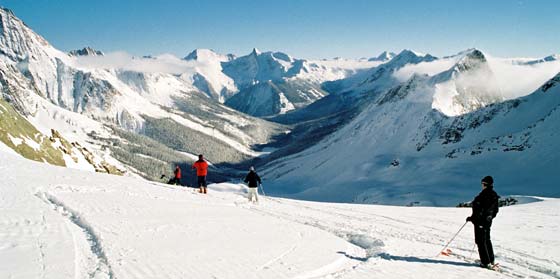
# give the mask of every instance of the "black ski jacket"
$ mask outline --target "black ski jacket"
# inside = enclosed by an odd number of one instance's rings
[[[494,191],[492,186],[488,186],[488,187],[482,190],[475,198],[472,203],[472,211],[471,220],[474,225],[482,226],[486,227],[490,227],[492,223],[492,219],[496,216],[499,210],[499,198],[498,194]]]
[[[248,183],[248,187],[253,188],[257,188],[260,183],[261,185],[261,180],[257,173],[253,171],[250,171],[244,180],[245,183]]]

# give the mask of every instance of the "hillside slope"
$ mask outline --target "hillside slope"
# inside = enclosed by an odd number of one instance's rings
[[[0,237],[0,277],[7,278],[298,278],[368,278],[379,276],[385,278],[502,278],[521,277],[554,278],[559,275],[560,245],[558,240],[559,200],[549,199],[535,203],[502,208],[493,225],[493,238],[497,261],[502,265],[503,274],[479,268],[474,261],[472,227],[468,224],[450,246],[451,256],[435,256],[463,223],[470,210],[462,208],[415,208],[384,206],[316,203],[273,198],[262,199],[259,205],[247,204],[243,185],[215,184],[209,186],[209,195],[200,195],[187,188],[175,187],[133,178],[96,174],[46,165],[18,158],[0,151],[0,175],[4,178],[0,188]],[[472,196],[479,190],[472,189]]]
[[[214,99],[218,97],[199,90],[194,84],[196,73],[206,73],[213,65],[201,63],[196,64],[166,55],[139,58],[117,53],[107,56],[100,52],[86,50],[68,55],[56,49],[27,26],[10,11],[2,8],[0,12],[0,81],[3,99],[8,101],[13,108],[30,122],[34,128],[48,136],[53,128],[72,142],[76,141],[98,156],[123,166],[130,172],[153,180],[170,171],[173,164],[191,164],[195,154],[203,153],[214,164],[239,162],[260,155],[252,147],[269,141],[274,135],[285,131],[286,127],[248,116],[224,106]]]
[[[492,95],[456,95],[453,105],[461,108],[463,115],[446,115],[447,110],[440,110],[438,93],[441,85],[453,84],[458,87],[457,82],[476,68],[451,75],[414,75],[406,82],[381,95],[349,123],[314,146],[304,151],[270,163],[266,168],[265,177],[273,181],[269,191],[285,196],[316,200],[394,204],[453,205],[466,200],[472,187],[478,185],[480,178],[486,175],[494,175],[500,190],[508,194],[534,194],[558,196],[554,183],[560,177],[555,167],[560,161],[557,141],[560,136],[557,123],[559,118],[560,94],[559,76],[554,77],[535,92],[525,97],[502,102],[485,103],[480,100]]]

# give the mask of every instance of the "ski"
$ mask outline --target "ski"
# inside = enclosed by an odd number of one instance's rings
[[[450,256],[452,254],[452,250],[450,249],[446,249],[442,251],[441,250],[441,255]]]
[[[490,264],[488,267],[489,270],[498,271],[496,272],[501,272],[500,264],[498,263],[494,263],[496,264]]]

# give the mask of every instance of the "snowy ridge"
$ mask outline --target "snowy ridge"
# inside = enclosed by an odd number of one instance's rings
[[[417,64],[423,62],[430,62],[438,59],[428,54],[421,57],[411,50],[404,50],[387,62],[363,72],[357,74],[341,80],[326,84],[327,91],[339,94],[345,94],[350,93],[355,95],[358,94],[376,94],[393,86],[398,84],[398,82],[393,75],[394,72],[409,64]]]
[[[408,81],[381,95],[349,123],[317,144],[299,153],[272,162],[267,165],[265,177],[275,182],[268,189],[279,195],[313,200],[375,203],[405,205],[409,204],[432,205],[453,205],[468,199],[467,191],[482,177],[489,174],[494,175],[504,194],[523,194],[558,195],[551,183],[559,176],[551,167],[559,163],[557,145],[553,144],[560,131],[553,124],[560,115],[557,108],[560,104],[557,77],[553,78],[540,89],[526,97],[471,110],[467,113],[456,117],[450,117],[432,109],[437,96],[441,80],[439,76],[415,75]],[[527,189],[520,181],[532,181],[533,188]],[[511,170],[524,170],[513,175]],[[345,188],[343,194],[336,189]],[[452,189],[444,185],[453,185]]]
[[[396,54],[392,52],[383,51],[378,57],[368,59],[368,61],[386,61],[391,60],[394,56],[395,58]]]
[[[90,47],[86,47],[82,49],[74,50],[70,51],[69,54],[71,56],[95,56],[104,55],[104,53],[102,51],[96,50]]]
[[[363,70],[379,65],[382,62],[375,62],[343,60],[334,60],[310,61],[302,59],[296,59],[284,53],[278,52],[261,52],[255,49],[249,55],[243,56],[228,62],[223,62],[224,73],[233,78],[240,91],[226,102],[227,105],[240,111],[257,116],[268,116],[282,114],[294,109],[302,108],[329,94],[320,88],[322,82],[344,78]],[[263,94],[263,87],[268,87],[268,93]]]
[[[197,49],[188,54],[184,59],[188,61],[199,61],[201,66],[196,68],[197,73],[192,76],[192,82],[197,88],[223,103],[228,98],[235,94],[238,90],[234,83],[234,80],[223,72],[222,63],[228,62],[234,60],[235,56],[230,54],[228,55],[220,55],[211,50],[205,49]]]
[[[501,102],[505,100],[501,93],[493,73],[488,64],[485,55],[480,51],[475,49],[462,54],[457,63],[449,70],[441,73],[434,77],[437,83],[432,108],[436,109],[448,116],[455,116],[467,113],[491,104]]]

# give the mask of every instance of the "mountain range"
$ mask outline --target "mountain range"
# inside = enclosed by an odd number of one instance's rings
[[[118,174],[135,175],[154,180],[170,172],[174,165],[189,166],[199,154],[204,154],[211,164],[210,181],[222,181],[238,178],[250,164],[261,171],[271,194],[323,201],[419,205],[451,205],[469,197],[481,176],[494,175],[501,193],[559,196],[553,184],[560,177],[555,167],[560,163],[558,125],[560,98],[560,62],[557,54],[541,58],[495,58],[478,49],[469,49],[450,56],[440,57],[404,50],[397,54],[386,52],[369,59],[311,60],[296,58],[281,52],[264,52],[254,49],[246,56],[223,55],[207,49],[197,49],[182,58],[167,54],[137,57],[124,53],[107,53],[88,47],[68,53],[58,50],[28,27],[9,10],[2,8],[0,12],[0,143],[27,158],[57,165]],[[182,184],[193,185],[193,175],[185,175]]]

